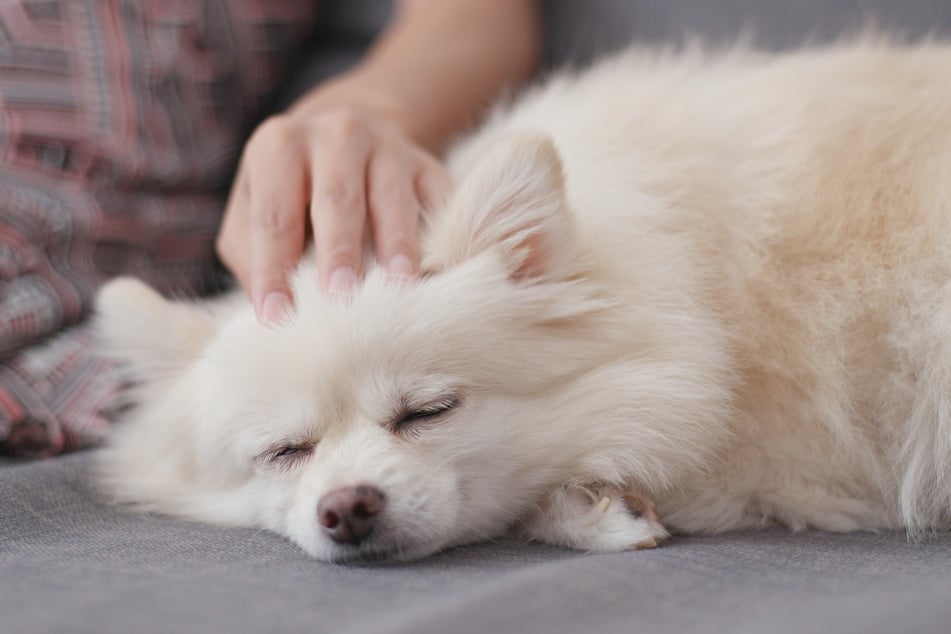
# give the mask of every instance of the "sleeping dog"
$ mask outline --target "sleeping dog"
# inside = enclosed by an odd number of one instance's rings
[[[261,527],[287,536],[315,558],[334,561],[411,559],[514,529],[534,539],[580,549],[608,551],[651,547],[673,532],[711,532],[776,524],[839,531],[904,528],[914,535],[951,526],[951,49],[936,43],[904,46],[869,39],[774,56],[740,48],[722,53],[629,51],[582,72],[557,75],[496,113],[447,157],[456,191],[423,230],[423,277],[417,281],[394,280],[374,269],[351,297],[320,294],[312,258],[304,260],[294,277],[295,309],[278,324],[262,326],[240,292],[205,303],[171,302],[131,278],[106,285],[99,298],[98,330],[108,352],[126,363],[136,404],[122,418],[101,458],[102,481],[115,498],[146,510],[221,524]]]

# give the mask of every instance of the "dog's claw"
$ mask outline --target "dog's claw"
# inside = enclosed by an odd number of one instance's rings
[[[629,550],[633,550],[652,549],[657,547],[658,543],[653,537],[649,537],[636,543]]]
[[[529,534],[538,540],[584,550],[607,551],[635,550],[655,548],[668,534],[659,521],[653,503],[641,494],[612,485],[596,484],[582,486],[570,484],[552,493],[536,516],[532,517],[526,525]]]
[[[595,506],[594,509],[598,515],[606,513],[612,502],[612,498],[608,496],[603,496],[600,500]]]

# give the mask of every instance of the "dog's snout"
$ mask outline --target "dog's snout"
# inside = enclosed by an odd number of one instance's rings
[[[356,545],[363,541],[373,530],[376,519],[385,506],[385,495],[373,486],[362,485],[336,489],[324,495],[320,500],[317,507],[318,520],[324,532],[336,542]]]

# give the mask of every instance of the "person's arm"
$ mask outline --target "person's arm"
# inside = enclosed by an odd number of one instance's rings
[[[261,319],[269,320],[287,309],[291,301],[286,276],[299,260],[305,245],[308,215],[313,229],[321,287],[339,291],[349,289],[360,278],[364,227],[370,225],[377,259],[395,275],[416,275],[418,264],[417,227],[420,210],[438,205],[447,193],[448,178],[436,157],[447,141],[471,124],[501,91],[528,79],[537,64],[540,46],[538,9],[534,0],[403,0],[392,23],[357,68],[314,89],[285,113],[262,123],[246,147],[218,239],[219,254],[251,296]]]

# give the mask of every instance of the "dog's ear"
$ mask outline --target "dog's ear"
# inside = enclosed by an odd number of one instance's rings
[[[555,273],[556,265],[570,253],[571,225],[566,203],[561,161],[552,140],[544,134],[519,133],[496,142],[477,160],[459,184],[445,212],[434,219],[425,238],[423,271],[438,272],[491,249],[498,249],[513,279],[541,277]]]
[[[109,282],[101,288],[96,299],[95,332],[105,354],[131,365],[136,378],[147,380],[161,379],[173,375],[197,356],[214,334],[215,328],[212,315],[196,304],[170,301],[140,281],[130,277],[121,277]]]

